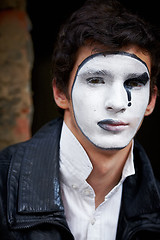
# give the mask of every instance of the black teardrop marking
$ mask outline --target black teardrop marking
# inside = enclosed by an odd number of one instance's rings
[[[127,93],[128,97],[128,102],[129,100],[128,107],[130,107],[132,105],[131,100],[131,94],[130,90],[126,88]]]

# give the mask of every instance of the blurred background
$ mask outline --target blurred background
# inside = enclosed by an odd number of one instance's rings
[[[51,75],[51,62],[52,54],[58,31],[61,25],[70,14],[81,6],[85,1],[80,0],[74,1],[58,0],[60,1],[48,0],[43,1],[25,0],[0,0],[0,149],[15,143],[27,140],[42,126],[49,121],[59,116],[56,106],[53,99],[52,88],[51,84],[52,80]],[[155,110],[151,116],[145,118],[144,122],[136,137],[144,147],[150,159],[156,174],[158,175],[160,166],[159,154],[160,142],[159,138],[160,132],[160,101],[158,97]],[[158,28],[160,28],[159,1],[155,1],[131,0],[119,0],[127,8],[133,12],[138,13],[141,17],[150,22]]]

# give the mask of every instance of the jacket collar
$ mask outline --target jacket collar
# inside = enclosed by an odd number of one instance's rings
[[[36,222],[42,221],[42,216],[43,214],[46,220],[47,216],[51,221],[51,212],[54,217],[58,219],[63,218],[63,205],[60,196],[59,171],[59,145],[62,125],[63,119],[56,119],[43,127],[32,139],[25,143],[19,145],[16,152],[11,161],[8,180],[8,219],[10,224],[15,228],[21,227],[26,225],[26,224],[30,225],[35,224],[35,220]],[[17,198],[18,200],[18,207],[17,204]],[[40,212],[42,215],[40,216]]]
[[[19,204],[18,208],[19,212],[49,212],[53,211],[62,210],[62,203],[60,198],[59,171],[59,142],[60,138],[61,128],[62,121],[57,121],[57,123],[53,122],[46,126],[39,132],[35,135],[28,145],[25,151],[22,164],[20,181],[19,190]]]
[[[148,158],[145,152],[139,143],[135,140],[134,153],[134,159],[135,169],[136,175],[128,177],[124,183],[123,188],[121,207],[118,226],[116,240],[122,239],[126,240],[131,239],[134,234],[139,231],[148,230],[154,231],[158,233],[160,228],[160,202],[159,185],[156,181]]]
[[[128,179],[124,182],[123,199],[123,204],[125,213],[127,218],[129,219],[134,218],[141,215],[153,213],[160,209],[160,196],[158,186],[149,160],[142,146],[136,141],[135,140],[134,154],[134,158],[135,170],[136,174],[132,176],[128,177]]]

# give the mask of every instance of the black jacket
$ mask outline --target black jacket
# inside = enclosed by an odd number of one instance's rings
[[[64,210],[62,200],[60,194],[59,171],[59,141],[61,133],[62,119],[56,119],[45,126],[29,141],[12,146],[2,151],[0,155],[0,240],[72,240],[74,239],[68,227],[64,214]],[[160,240],[160,185],[155,179],[148,159],[142,147],[135,141],[134,152],[134,161],[136,174],[127,178],[124,183],[123,188],[122,201],[118,226],[117,233],[117,240],[146,240],[144,239]]]

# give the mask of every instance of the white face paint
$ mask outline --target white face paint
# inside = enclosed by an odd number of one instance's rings
[[[145,63],[135,55],[123,52],[122,52],[111,54],[112,53],[105,54],[99,53],[91,56],[85,59],[78,68],[72,88],[72,100],[74,115],[78,126],[83,134],[95,145],[100,148],[107,149],[120,149],[126,147],[135,135],[143,119],[149,101],[150,91],[149,71]]]

